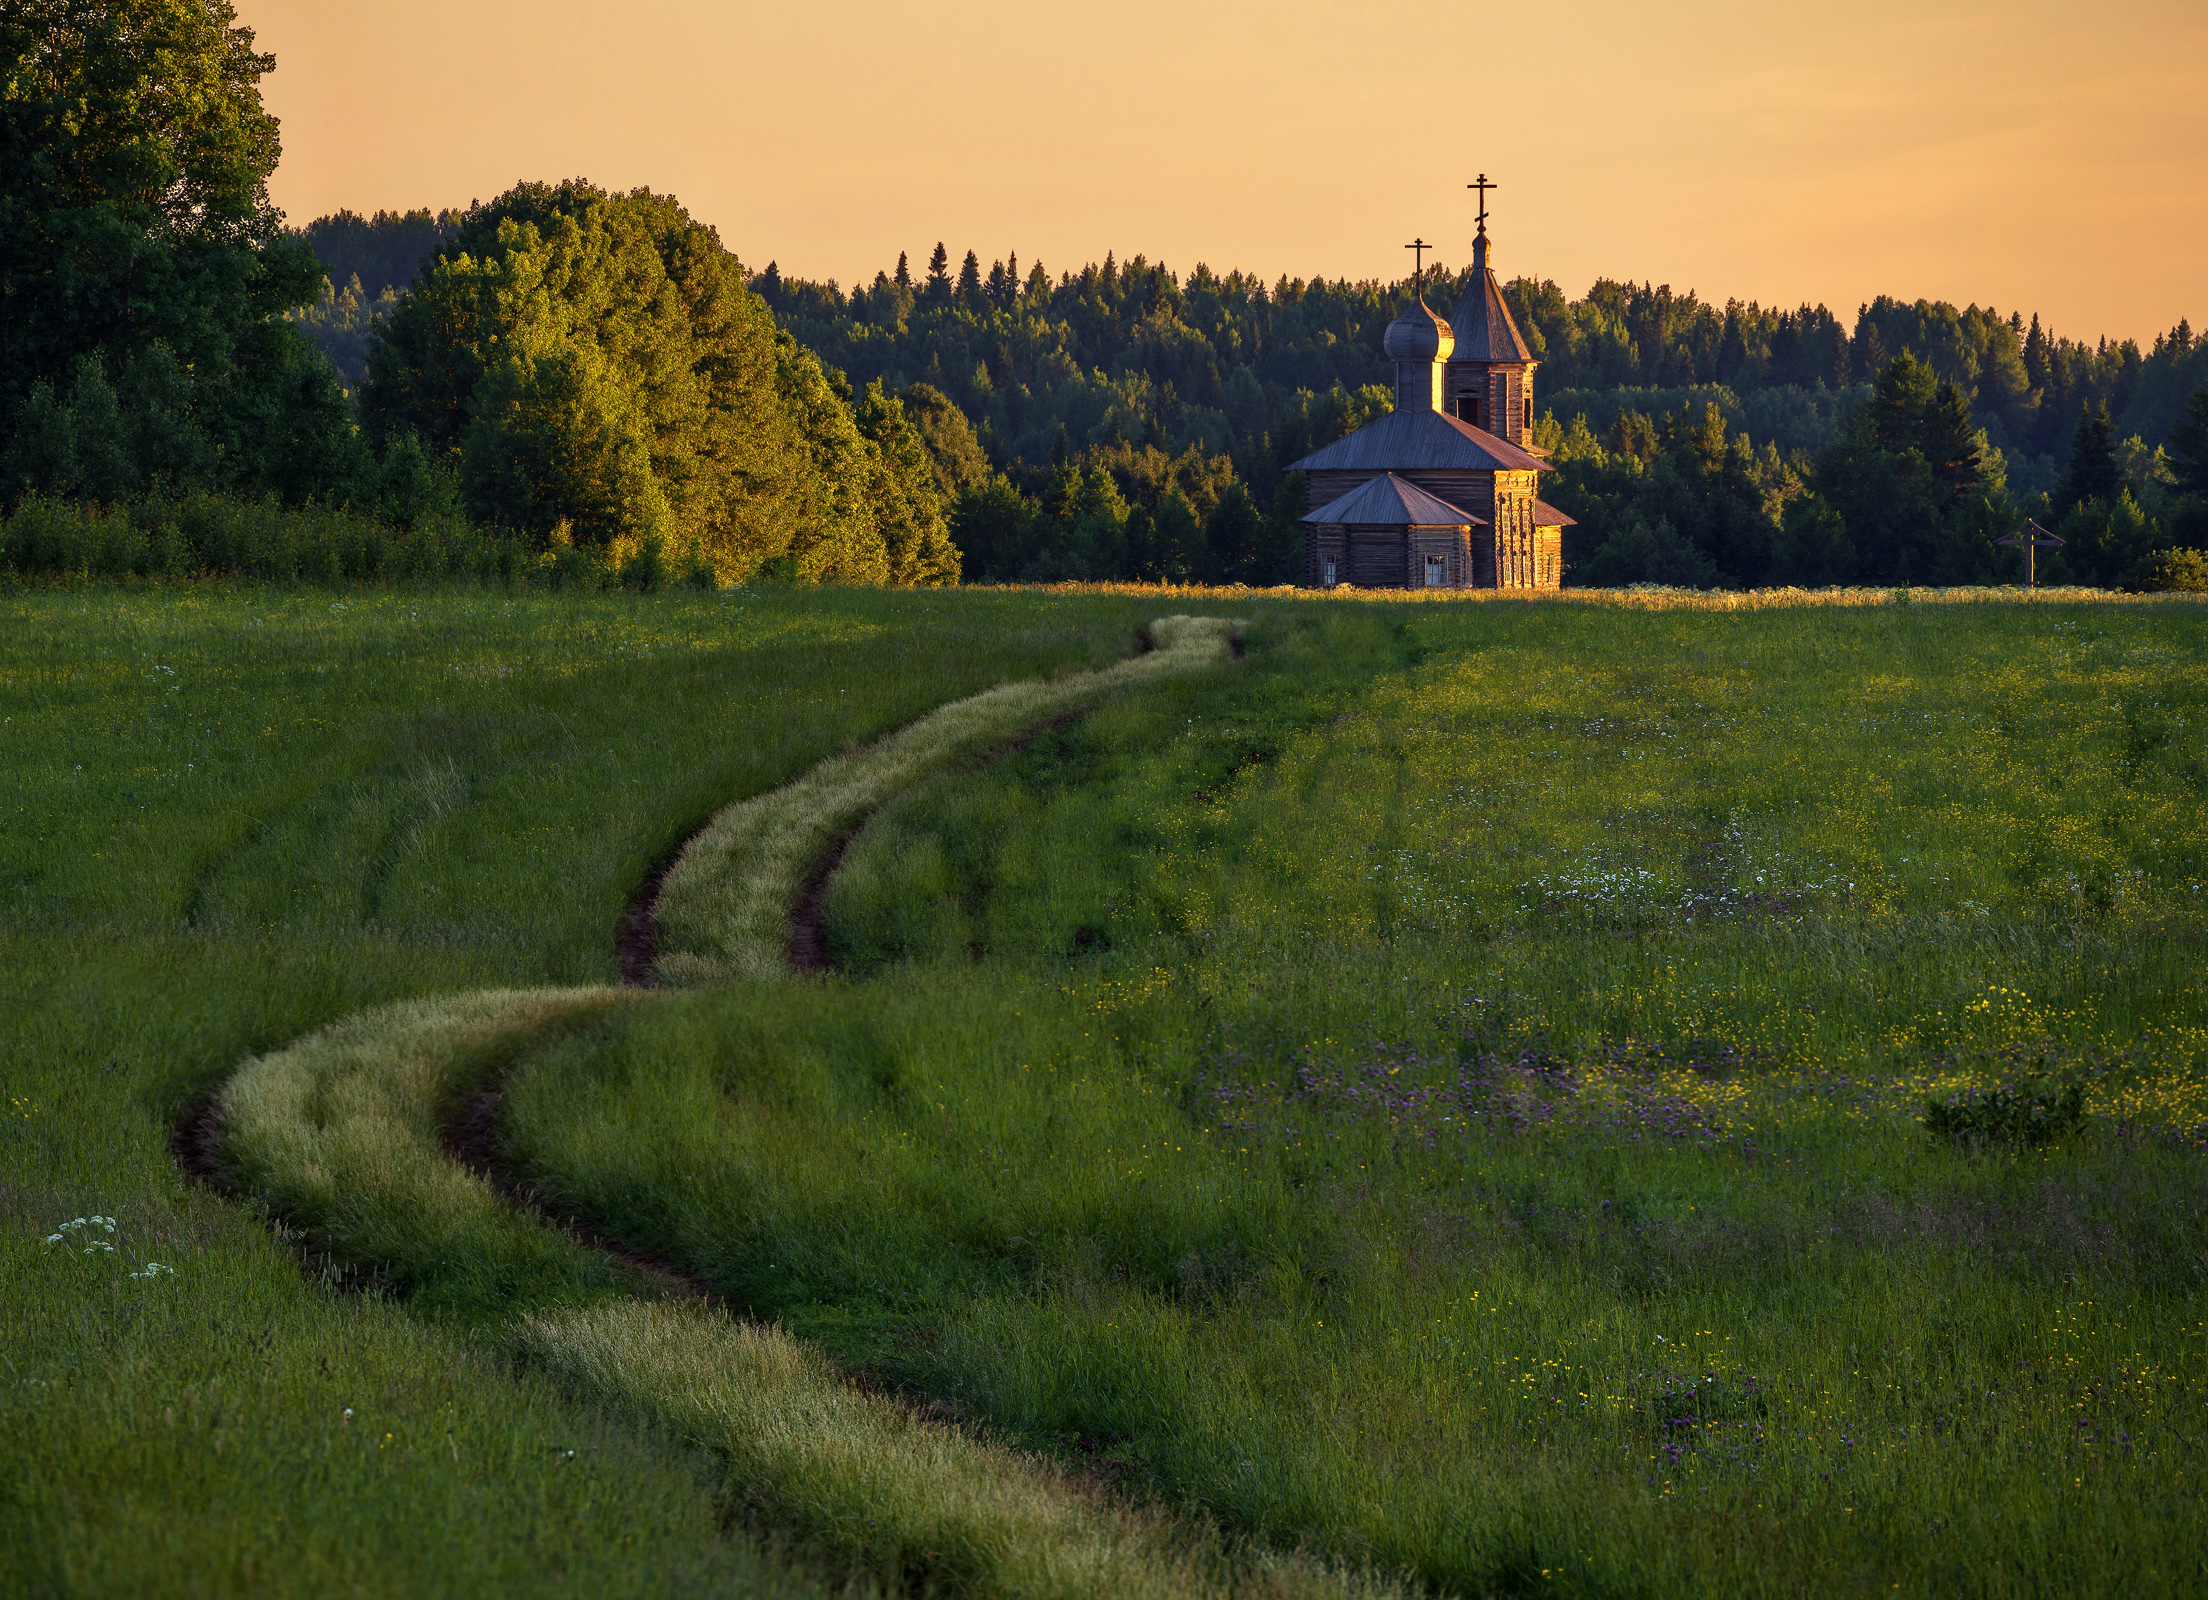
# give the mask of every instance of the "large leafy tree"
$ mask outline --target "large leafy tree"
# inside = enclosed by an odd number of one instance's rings
[[[989,460],[964,413],[940,391],[925,383],[915,383],[898,395],[905,415],[919,434],[929,456],[941,502],[948,507],[969,489],[988,483],[992,476]]]
[[[855,425],[875,449],[876,476],[873,496],[891,582],[924,585],[956,582],[960,568],[959,554],[951,542],[935,468],[926,441],[899,398],[887,395],[879,382],[870,384],[856,407]]]
[[[338,492],[362,467],[334,377],[279,314],[312,302],[321,278],[310,251],[286,238],[265,184],[279,157],[278,125],[260,103],[258,81],[274,67],[225,0],[14,0],[0,9],[0,417],[7,417],[9,489],[25,481],[110,497],[178,478],[275,488],[293,496]]]
[[[916,515],[896,492],[903,470],[885,471],[882,448],[854,420],[848,389],[777,329],[731,253],[672,198],[643,190],[617,195],[576,181],[523,185],[465,215],[389,318],[370,354],[362,411],[379,440],[416,434],[432,454],[457,463],[470,510],[482,519],[547,536],[557,529],[582,542],[634,549],[653,539],[678,550],[694,547],[729,578],[770,566],[794,578],[918,582],[956,579],[956,559],[941,540],[940,509]],[[932,554],[897,556],[906,545]]]

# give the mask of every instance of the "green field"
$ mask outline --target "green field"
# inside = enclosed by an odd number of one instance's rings
[[[10,1591],[62,1593],[1302,1592],[1385,1587],[1461,1595],[2198,1594],[2208,1450],[2208,1008],[2198,987],[2208,855],[2208,612],[2188,600],[1697,607],[1580,601],[1395,604],[1244,594],[833,591],[621,596],[203,589],[37,591],[0,599],[0,854],[6,1371],[0,1545]],[[700,1312],[449,1168],[438,1213],[396,1164],[308,1172],[233,1128],[230,1197],[181,1176],[169,1133],[244,1062],[385,1001],[613,982],[615,929],[650,869],[713,815],[983,688],[1110,664],[1155,617],[1194,609],[1241,622],[1241,659],[1128,686],[1016,749],[924,776],[871,816],[828,887],[822,933],[837,970],[606,999],[437,1067],[422,1108],[505,1066],[495,1140],[505,1179],[710,1286],[736,1318]],[[2080,1095],[2083,1120],[2028,1138],[1935,1139],[1927,1102],[1988,1121],[2004,1089]]]

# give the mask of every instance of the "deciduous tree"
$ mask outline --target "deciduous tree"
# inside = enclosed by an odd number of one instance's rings
[[[309,250],[288,238],[265,186],[279,156],[278,124],[260,103],[259,82],[275,66],[225,0],[16,0],[0,9],[0,413],[13,437],[0,446],[13,472],[49,472],[41,486],[107,496],[181,478],[295,495],[344,493],[363,463],[333,372],[279,314],[312,303],[322,277]]]
[[[857,428],[849,403],[814,357],[778,331],[732,255],[673,199],[644,190],[616,196],[579,181],[524,185],[469,212],[385,324],[370,356],[362,409],[379,441],[411,433],[436,457],[458,461],[469,508],[476,516],[544,535],[562,524],[580,542],[639,547],[655,537],[673,555],[694,547],[727,578],[776,562],[794,578],[885,582],[893,575],[883,535],[879,454]]]

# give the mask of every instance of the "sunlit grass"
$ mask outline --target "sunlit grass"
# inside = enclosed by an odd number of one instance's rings
[[[661,944],[655,969],[669,981],[694,985],[781,973],[787,969],[791,910],[815,861],[878,805],[963,757],[979,756],[1052,718],[1078,712],[1117,690],[1222,663],[1229,657],[1232,619],[1176,615],[1149,624],[1154,649],[1108,668],[1005,683],[938,708],[872,745],[831,756],[782,788],[729,805],[693,837],[666,876],[654,911]]]
[[[305,590],[211,585],[30,590],[0,600],[0,1181],[0,1437],[0,1589],[29,1594],[820,1594],[822,1577],[726,1527],[726,1480],[714,1457],[573,1396],[469,1331],[484,1285],[453,1260],[438,1316],[367,1259],[329,1254],[331,1216],[310,1240],[182,1179],[168,1152],[173,1121],[242,1063],[382,1003],[483,988],[610,982],[617,920],[650,866],[729,798],[777,785],[836,750],[1007,678],[1094,667],[1126,656],[1150,610],[1116,599],[855,593],[604,596],[499,591]],[[59,1225],[92,1214],[116,1220],[111,1256],[46,1249]]]
[[[830,903],[830,942],[863,978],[672,1000],[635,1013],[610,1040],[550,1048],[514,1079],[507,1139],[529,1180],[707,1276],[741,1304],[1030,1444],[1261,1535],[1408,1565],[1442,1588],[1604,1593],[2185,1592],[2208,1579],[2192,1540],[2208,1362],[2198,1283],[2208,1234],[2201,946],[2203,653],[2190,610],[1893,607],[1634,618],[1577,607],[1444,608],[1366,637],[1360,606],[1259,618],[1241,674],[1105,709],[982,775],[934,781],[886,808],[856,844]],[[1927,1098],[2036,1078],[2086,1085],[2086,1132],[2055,1149],[1951,1149],[1920,1126]]]
[[[986,771],[925,781],[863,833],[829,902],[830,945],[855,975],[616,1001],[604,1017],[416,1055],[321,1027],[389,1001],[427,1022],[463,990],[604,983],[620,911],[649,866],[714,811],[988,684],[1116,660],[1155,593],[608,598],[205,591],[18,596],[0,681],[0,749],[18,789],[0,820],[10,1112],[0,1129],[11,1282],[7,1567],[36,1589],[817,1590],[727,1524],[790,1529],[861,1573],[1012,1592],[1057,1582],[1053,1539],[1132,1539],[1113,1585],[1351,1586],[1368,1560],[1456,1593],[2193,1592],[2203,1364],[2202,654],[2197,605],[1663,596],[1413,608],[1240,594],[1250,659],[1113,701]],[[493,1202],[427,1142],[453,1087],[510,1062],[504,1153],[518,1178],[690,1268],[781,1333],[645,1307],[605,1259]],[[239,1158],[285,1235],[175,1179],[162,1150],[173,1114],[250,1057],[240,1110],[284,1068],[313,1137]],[[2038,1075],[2088,1086],[2085,1133],[2051,1149],[1950,1149],[1917,1126],[1926,1097]],[[985,1493],[932,1494],[921,1454],[963,1447],[839,1381],[852,1365],[964,1424]],[[847,1472],[769,1419],[776,1373],[871,1445]],[[112,1254],[43,1243],[77,1216],[115,1219]],[[891,1537],[852,1509],[896,1491]]]

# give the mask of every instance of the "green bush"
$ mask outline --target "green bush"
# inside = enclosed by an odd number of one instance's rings
[[[2208,592],[2208,551],[2193,549],[2173,549],[2156,552],[2144,559],[2133,571],[2129,587],[2144,591]]]
[[[2038,1148],[2054,1144],[2082,1129],[2085,1118],[2085,1096],[2082,1084],[2075,1081],[2059,1091],[2012,1085],[1927,1100],[1923,1124],[1932,1137],[1960,1148],[2001,1144]]]
[[[590,548],[557,550],[548,571],[533,542],[523,536],[471,526],[453,516],[420,518],[410,528],[348,509],[282,506],[273,499],[248,500],[198,492],[108,507],[39,495],[26,496],[0,526],[0,569],[27,577],[77,579],[237,577],[328,585],[373,581],[463,579],[511,582],[542,571],[555,584],[602,588],[610,574],[603,552]],[[635,588],[658,588],[664,577],[659,554],[653,550],[631,562],[621,575]]]

